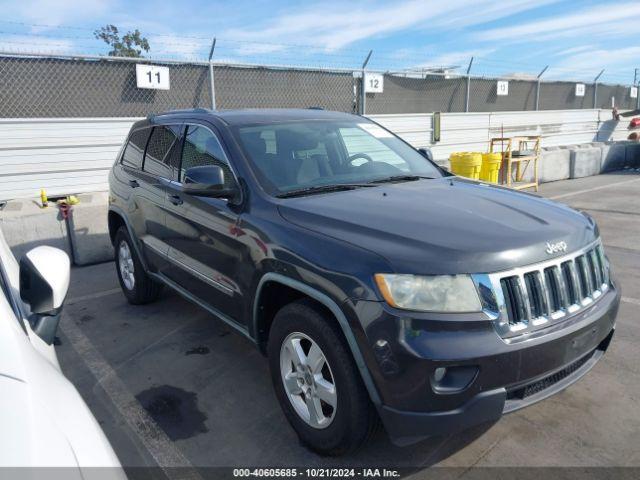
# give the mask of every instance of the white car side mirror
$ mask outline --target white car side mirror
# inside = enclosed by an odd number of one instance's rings
[[[59,249],[47,246],[39,246],[26,253],[20,261],[20,291],[21,299],[29,305],[32,314],[29,319],[33,331],[49,345],[53,342],[59,321],[59,315],[68,290],[70,278],[70,261],[66,253]]]

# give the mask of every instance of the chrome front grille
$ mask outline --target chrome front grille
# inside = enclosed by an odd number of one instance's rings
[[[497,298],[495,307],[497,315],[499,333],[504,337],[511,337],[536,330],[585,308],[600,297],[609,287],[609,273],[601,244],[599,241],[589,247],[565,256],[541,263],[487,275]]]

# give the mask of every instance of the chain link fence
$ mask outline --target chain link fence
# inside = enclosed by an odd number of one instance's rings
[[[460,75],[420,74],[408,72],[393,73],[383,72],[384,87],[382,93],[368,93],[362,97],[362,72],[343,69],[305,68],[227,64],[210,64],[206,62],[187,62],[83,56],[35,55],[0,53],[0,118],[110,117],[137,117],[172,109],[203,107],[223,109],[252,108],[305,108],[314,107],[354,113],[383,114],[446,112],[476,112],[598,108],[612,108],[612,103],[619,109],[635,109],[639,101],[632,97],[629,85],[585,84],[584,96],[576,96],[576,82],[514,80],[508,78],[508,95],[497,95],[497,82],[504,79]],[[136,81],[136,64],[150,64],[170,67],[170,87],[167,91],[138,88]]]

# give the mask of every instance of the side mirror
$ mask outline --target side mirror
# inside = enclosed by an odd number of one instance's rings
[[[33,331],[49,345],[53,342],[57,329],[64,300],[68,291],[70,276],[70,261],[66,253],[59,249],[48,246],[39,246],[26,253],[20,261],[20,294],[22,301],[29,305],[31,312],[29,320]]]
[[[184,193],[197,196],[201,196],[217,198],[227,198],[235,196],[237,192],[235,189],[231,189],[225,188],[225,175],[223,169],[219,166],[213,165],[192,167],[186,170],[181,190]]]
[[[427,148],[419,148],[418,151],[422,156],[429,160],[433,162],[433,156],[431,150]]]

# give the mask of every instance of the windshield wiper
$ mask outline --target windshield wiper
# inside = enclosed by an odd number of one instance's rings
[[[285,198],[308,195],[318,193],[352,190],[357,188],[366,187],[371,187],[374,185],[368,184],[331,184],[327,185],[313,186],[288,191],[275,196],[279,198]]]
[[[423,179],[434,179],[434,177],[415,175],[403,174],[405,175],[397,175],[391,176],[381,179],[373,181],[369,183],[387,183],[394,182],[409,181],[413,181]]]

